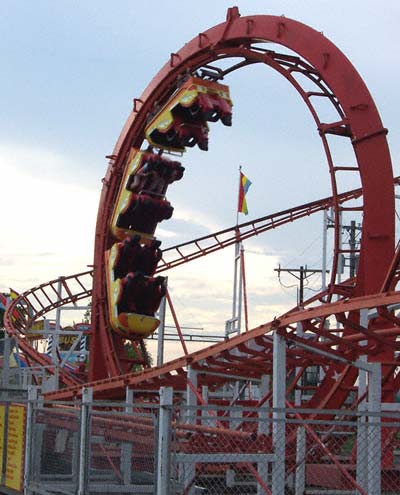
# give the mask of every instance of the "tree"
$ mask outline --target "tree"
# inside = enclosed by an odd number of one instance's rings
[[[90,301],[86,310],[83,316],[83,323],[91,324],[91,318],[92,302]]]
[[[144,340],[140,340],[139,343],[140,352],[142,355],[145,362],[148,366],[152,366],[152,357],[148,351]],[[127,358],[134,360],[137,360],[139,357],[137,352],[129,340],[125,342],[124,346]],[[138,364],[134,364],[133,369],[135,371],[139,371],[143,369],[143,366]]]

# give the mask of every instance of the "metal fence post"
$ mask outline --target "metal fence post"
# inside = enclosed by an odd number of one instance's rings
[[[4,335],[4,344],[3,355],[2,378],[2,385],[3,389],[8,389],[10,386],[10,365],[11,343],[11,338],[5,330]]]
[[[272,474],[272,495],[284,495],[285,491],[285,411],[281,411],[285,408],[286,388],[286,345],[285,341],[280,335],[275,332],[273,336],[273,411],[272,437],[274,450],[274,458]]]
[[[172,387],[160,387],[160,394],[159,424],[158,433],[158,440],[157,457],[158,461],[157,482],[157,488],[156,495],[169,495],[170,491],[170,458],[171,436],[171,427],[173,395],[173,391]]]
[[[157,331],[158,336],[157,339],[157,366],[161,366],[164,362],[164,337],[165,329],[166,307],[166,297],[164,296],[161,301],[159,309],[159,316],[160,324]],[[166,281],[167,283],[167,278]]]
[[[195,408],[198,404],[198,400],[196,395],[188,383],[187,387],[186,398],[186,403],[188,407],[187,412],[187,421],[190,423],[194,423],[196,418],[197,412]],[[187,378],[196,389],[198,385],[197,375],[197,371],[188,366],[187,373]]]
[[[89,462],[90,436],[90,415],[91,405],[93,398],[93,390],[89,387],[82,387],[82,394],[81,415],[80,420],[80,454],[79,461],[78,484],[78,495],[84,495],[87,493],[88,475],[90,467]]]
[[[187,495],[193,495],[194,491],[193,487],[189,487],[195,477],[196,473],[195,464],[191,463],[182,463],[179,467],[179,479],[183,482],[185,490],[187,488]],[[186,397],[186,421],[191,424],[196,424],[198,399],[192,388],[188,382],[187,386]],[[187,379],[196,390],[198,386],[198,376],[197,371],[188,366],[187,371]]]
[[[258,434],[263,435],[269,435],[271,431],[270,406],[266,401],[260,406],[258,415],[259,419],[258,424]],[[260,398],[265,397],[269,393],[270,389],[270,375],[262,375],[261,379],[260,388]],[[257,470],[260,477],[265,481],[267,480],[268,466],[264,462],[260,463],[260,461],[257,465]],[[265,492],[263,488],[260,484],[257,484],[257,495],[264,495]]]
[[[297,424],[296,439],[296,459],[295,482],[295,495],[303,495],[305,490],[305,473],[306,465],[305,461],[306,451],[306,435],[305,428],[300,423]],[[295,406],[301,407],[302,403],[302,390],[299,388],[295,388]],[[298,321],[296,328],[296,335],[300,337],[304,336],[303,324]],[[300,368],[296,368],[296,375],[300,372]]]
[[[368,433],[368,493],[372,495],[381,495],[381,470],[382,460],[381,437],[381,423],[380,419],[381,407],[381,363],[370,363],[370,370],[368,373],[368,410],[369,414]]]
[[[358,373],[358,397],[360,401],[358,407],[358,412],[361,414],[358,416],[357,427],[357,454],[356,475],[357,483],[367,492],[368,478],[368,441],[367,418],[365,414],[367,410],[367,398],[361,399],[367,393],[367,372],[365,369],[359,368]],[[360,325],[367,329],[368,327],[368,309],[362,309],[360,312]],[[361,355],[358,359],[364,363],[367,363],[367,355]],[[368,343],[365,340],[360,342],[360,346],[364,346]]]
[[[123,442],[121,448],[121,466],[123,477],[124,484],[126,485],[131,483],[132,467],[132,457],[133,447],[131,442]],[[133,414],[133,389],[126,387],[126,402],[125,410],[126,414]]]
[[[305,427],[300,424],[297,424],[296,439],[296,465],[295,488],[295,495],[304,495],[305,491],[305,486],[306,478],[305,474],[306,462],[306,432]]]
[[[29,488],[31,469],[32,441],[34,430],[33,430],[35,402],[37,401],[38,395],[37,387],[31,386],[28,389],[28,398],[26,414],[25,444],[24,475],[24,480],[23,485],[24,495],[28,495],[30,492]]]

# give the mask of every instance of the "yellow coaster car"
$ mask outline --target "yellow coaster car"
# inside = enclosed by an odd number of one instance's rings
[[[174,151],[185,151],[185,146],[192,147],[197,144],[201,150],[208,150],[208,128],[206,121],[214,122],[220,119],[224,125],[231,126],[232,122],[232,103],[229,92],[229,87],[225,85],[195,77],[191,77],[177,91],[166,105],[152,120],[145,129],[146,137],[150,144]]]
[[[111,249],[105,253],[107,289],[108,295],[108,307],[110,319],[110,323],[114,331],[126,338],[132,340],[145,338],[153,333],[159,325],[160,321],[153,316],[144,315],[135,313],[125,312],[120,312],[118,308],[119,302],[121,298],[123,289],[123,284],[121,279],[115,279],[114,274],[114,267],[118,253],[117,244],[114,244]]]
[[[114,237],[119,240],[138,234],[145,239],[154,239],[154,232],[158,222],[168,219],[172,216],[173,209],[169,202],[165,200],[164,195],[154,192],[161,188],[155,182],[157,178],[156,174],[152,172],[146,172],[148,162],[154,161],[154,159],[157,155],[147,152],[136,150],[132,150],[129,160],[124,173],[111,221],[111,230]]]

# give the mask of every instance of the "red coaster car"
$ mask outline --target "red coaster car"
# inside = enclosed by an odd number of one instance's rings
[[[162,277],[153,278],[144,276],[142,273],[129,273],[121,279],[115,277],[115,271],[118,254],[117,244],[114,244],[112,248],[105,253],[107,289],[108,295],[107,299],[110,323],[114,331],[126,338],[133,340],[147,337],[156,330],[159,324],[159,320],[153,316],[165,292],[165,279]]]
[[[111,221],[111,230],[114,237],[121,240],[139,233],[142,238],[152,239],[158,222],[170,218],[174,209],[165,198],[166,190],[171,183],[182,178],[184,169],[179,162],[173,161],[152,153],[132,149],[123,177]]]
[[[173,212],[173,208],[168,201],[162,199],[158,199],[146,194],[137,194],[133,193],[127,206],[123,211],[119,213],[116,224],[118,228],[153,235],[158,222],[171,218]]]
[[[152,276],[155,272],[158,263],[162,257],[162,252],[160,248],[161,241],[154,239],[149,243],[141,244],[141,239],[138,234],[121,242],[116,244],[117,255],[114,264],[114,278],[124,278],[128,273],[135,272],[141,272],[147,276]]]
[[[232,102],[230,98],[228,86],[195,77],[190,77],[181,88],[179,88],[162,110],[154,117],[145,130],[147,140],[152,145],[176,151],[185,151],[185,147],[192,147],[197,144],[201,150],[208,150],[208,127],[206,121],[214,121],[221,120],[224,125],[230,126],[232,122]]]

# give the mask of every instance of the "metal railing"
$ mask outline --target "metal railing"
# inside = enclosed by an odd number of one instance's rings
[[[133,401],[133,393],[129,389],[126,402],[101,402],[92,400],[91,389],[84,389],[81,401],[62,403],[45,402],[36,396],[36,389],[30,388],[28,400],[14,391],[1,391],[5,423],[3,439],[2,488],[5,484],[7,462],[7,415],[10,407],[22,403],[26,412],[24,473],[23,484],[26,495],[118,493],[169,495],[222,494],[241,495],[245,494],[302,495],[320,494],[331,495],[400,495],[400,414],[392,404],[391,411],[377,413],[349,410],[329,411],[301,409],[274,409],[223,405],[223,399],[216,404],[189,406],[178,401],[171,388],[162,387],[158,403],[141,403]]]

